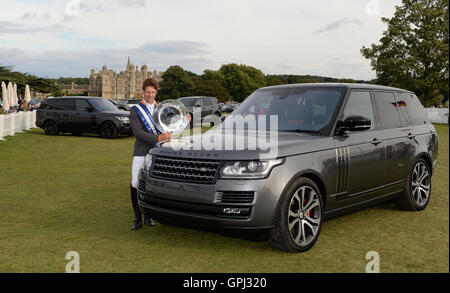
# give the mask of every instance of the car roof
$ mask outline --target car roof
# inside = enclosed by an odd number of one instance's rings
[[[186,97],[180,97],[179,99],[191,98],[194,99],[194,98],[197,99],[205,98],[209,99],[214,98],[216,97],[202,96],[190,96]]]
[[[325,88],[330,87],[330,88],[334,87],[334,88],[338,87],[350,89],[366,89],[379,90],[400,91],[413,93],[410,91],[393,87],[378,85],[373,84],[355,83],[300,83],[298,84],[291,84],[271,86],[262,88],[260,89],[284,89],[308,87],[316,87],[314,88],[320,87]]]
[[[60,97],[56,97],[48,98],[45,100],[61,99],[75,98],[82,99],[98,98],[102,98],[104,97],[88,96],[62,96]]]

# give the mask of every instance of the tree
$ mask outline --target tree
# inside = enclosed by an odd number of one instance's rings
[[[386,18],[381,18],[388,26],[378,44],[372,44],[370,48],[362,47],[361,52],[365,58],[370,59],[372,68],[376,71],[377,83],[408,89],[415,92],[424,104],[429,104],[437,95],[448,93],[449,71],[449,0],[402,0],[402,6],[397,6],[394,16],[390,19]]]
[[[25,87],[28,83],[32,91],[33,90],[42,93],[50,94],[53,96],[58,96],[62,94],[62,93],[53,80],[49,79],[41,78],[25,73],[26,74],[15,71],[12,71],[12,67],[0,66],[0,81],[11,82],[17,84],[18,88],[18,93],[24,96]]]
[[[221,72],[212,70],[204,70],[204,74],[201,77],[203,81],[208,81],[206,80],[214,81],[222,85],[224,84],[225,78],[223,74]]]
[[[266,85],[264,75],[261,71],[253,67],[244,65],[230,64],[222,65],[219,71],[224,77],[223,85],[227,90],[230,94],[234,100],[241,102],[255,90]]]
[[[199,82],[196,87],[192,90],[192,94],[194,95],[205,96],[210,96],[217,97],[220,102],[224,102],[228,101],[231,97],[230,95],[224,87],[218,82],[214,80],[205,80],[200,82]]]
[[[163,79],[160,83],[160,89],[158,94],[159,100],[172,99],[176,99],[180,97],[187,96],[191,95],[192,90],[195,86],[195,85],[188,73],[184,69],[179,66],[170,66],[165,72],[162,77]]]

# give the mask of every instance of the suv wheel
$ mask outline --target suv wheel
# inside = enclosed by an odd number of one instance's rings
[[[418,211],[423,210],[427,206],[430,199],[431,191],[431,173],[428,164],[422,159],[418,159],[414,165],[407,181],[407,185],[404,192],[397,198],[396,202],[397,206],[401,209],[413,211]]]
[[[322,196],[318,187],[313,181],[305,177],[301,177],[294,182],[287,191],[281,200],[274,217],[274,226],[269,239],[269,243],[275,248],[290,252],[301,252],[306,251],[312,247],[317,240],[320,234],[323,216],[323,209]]]
[[[118,137],[118,132],[117,128],[114,123],[110,121],[107,121],[101,125],[100,129],[100,133],[103,138],[110,139],[114,139]]]
[[[44,124],[44,133],[47,135],[58,135],[59,133],[59,129],[55,121],[51,120],[47,120]]]

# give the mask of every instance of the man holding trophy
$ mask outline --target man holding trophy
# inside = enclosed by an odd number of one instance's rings
[[[158,142],[167,141],[171,140],[171,133],[167,131],[161,131],[161,127],[158,127],[160,123],[155,123],[154,117],[158,104],[155,100],[158,89],[158,82],[151,78],[147,78],[143,84],[143,92],[144,98],[140,103],[132,107],[130,111],[130,121],[132,130],[136,140],[134,148],[132,168],[132,179],[130,187],[131,191],[131,198],[135,217],[131,230],[139,230],[142,226],[142,216],[138,206],[137,192],[138,178],[139,171],[143,166],[145,161],[145,157],[151,148],[155,147]],[[144,214],[144,223],[148,226],[155,226],[155,224],[149,215]],[[190,121],[191,119],[189,113],[186,118]]]

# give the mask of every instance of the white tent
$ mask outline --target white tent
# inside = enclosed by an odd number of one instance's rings
[[[14,105],[18,105],[18,99],[17,88],[17,84],[13,84],[14,100]]]
[[[7,87],[9,102],[10,107],[13,107],[15,105],[14,102],[13,86],[11,82],[9,82]]]
[[[29,102],[28,103],[31,101],[31,95],[29,85],[27,84],[25,88],[25,102]]]
[[[2,94],[2,106],[4,111],[6,112],[10,109],[10,105],[9,101],[8,92],[6,85],[3,81],[1,84]]]

